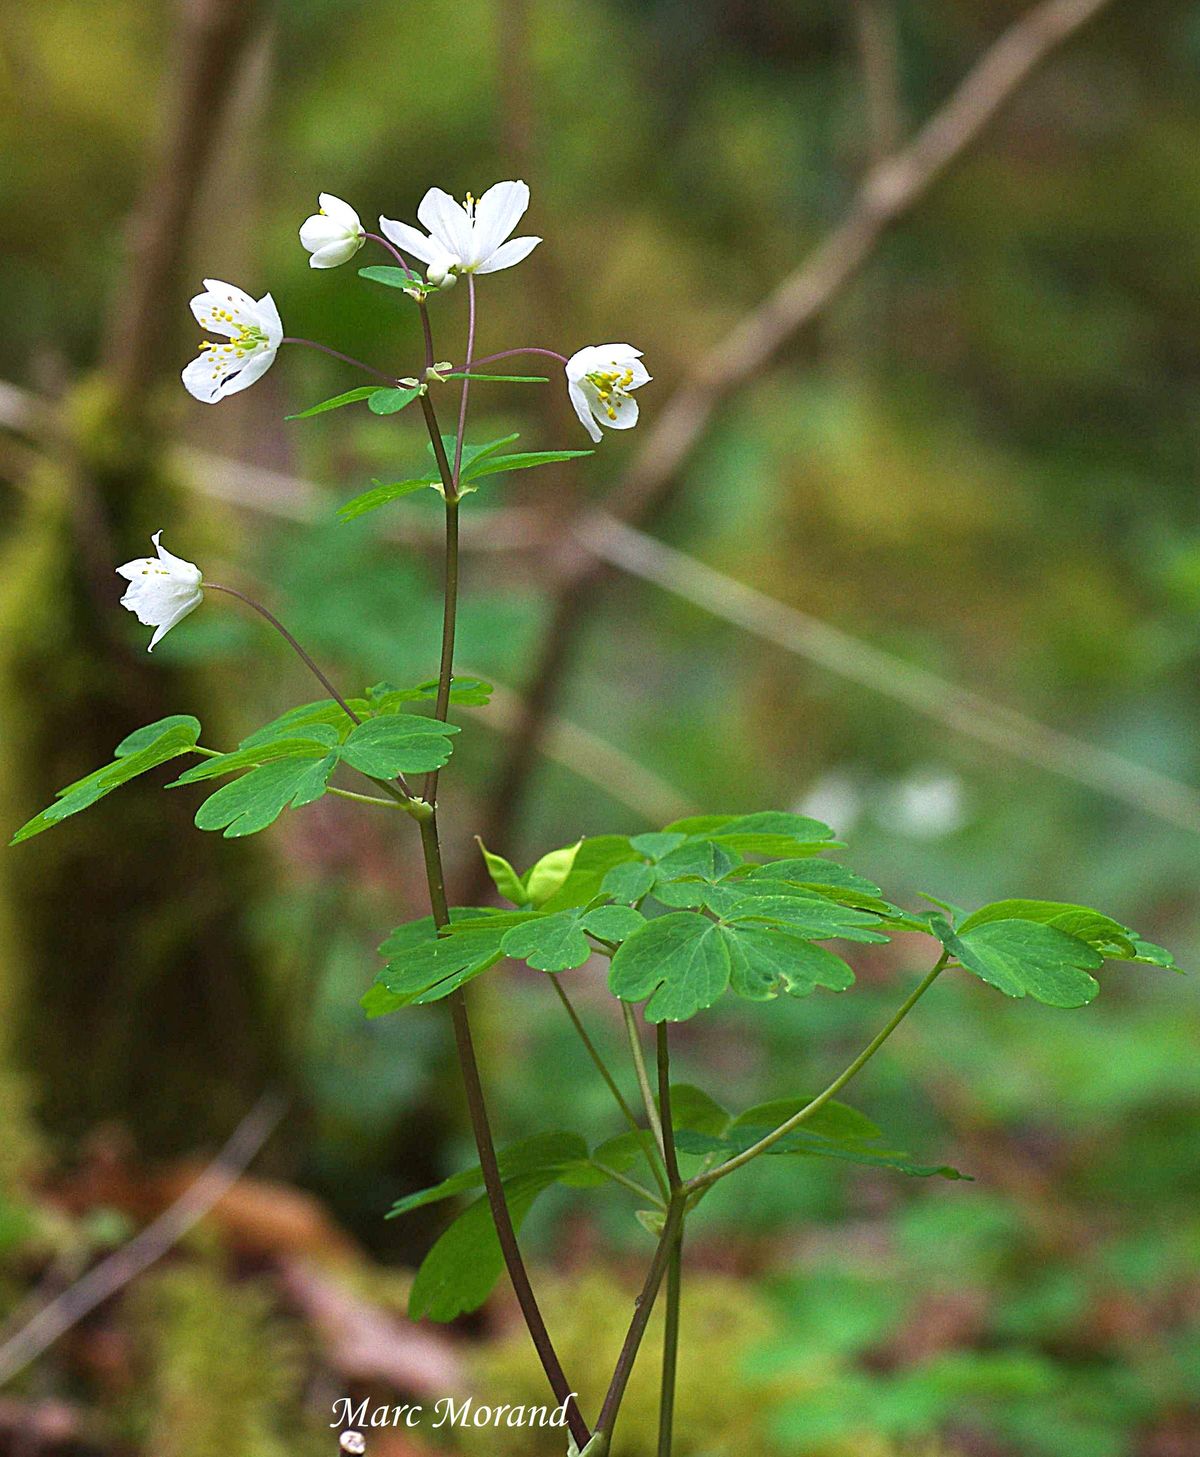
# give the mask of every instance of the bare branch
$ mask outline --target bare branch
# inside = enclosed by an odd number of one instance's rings
[[[208,1168],[173,1204],[132,1239],[91,1269],[79,1280],[49,1302],[0,1347],[0,1386],[12,1379],[83,1318],[162,1257],[199,1222],[228,1191],[269,1138],[284,1113],[284,1103],[275,1093],[266,1093],[248,1113]]]
[[[679,470],[704,435],[718,408],[774,358],[784,344],[828,307],[863,266],[890,225],[910,210],[992,119],[1037,66],[1103,8],[1110,0],[1041,0],[1002,35],[907,147],[869,171],[846,218],[776,290],[704,355],[692,379],[682,385],[655,418],[619,491],[611,498],[612,514],[634,525],[650,520],[669,500]],[[484,837],[488,844],[506,845],[519,810],[533,755],[573,654],[576,637],[606,572],[577,542],[574,551],[564,547],[558,562],[560,581],[549,616],[542,656],[526,693],[526,718],[514,739],[507,762],[492,795]],[[477,868],[470,891],[482,893],[486,888]]]

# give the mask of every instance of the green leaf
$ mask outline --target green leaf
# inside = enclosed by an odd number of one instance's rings
[[[419,388],[377,388],[368,397],[368,408],[374,414],[384,416],[399,412],[419,396],[420,392]]]
[[[1090,908],[1071,904],[1021,899],[1010,899],[987,905],[966,917],[958,927],[960,937],[979,926],[1007,920],[1022,920],[1051,926],[1085,942],[1103,955],[1126,959],[1135,956],[1134,933],[1117,921]]]
[[[220,756],[207,759],[184,773],[166,787],[173,788],[204,781],[227,774],[285,759],[320,759],[339,743],[336,730],[324,723],[310,724],[304,737],[268,739]]]
[[[485,861],[485,865],[498,893],[512,904],[518,906],[524,906],[528,899],[523,881],[514,868],[505,858],[488,850],[480,838],[476,835],[476,842]]]
[[[592,450],[561,450],[518,453],[498,457],[490,454],[485,458],[476,458],[469,467],[464,464],[461,478],[464,482],[476,480],[488,476],[536,467],[591,455]]]
[[[655,867],[639,861],[618,864],[605,873],[600,885],[601,891],[616,901],[630,904],[643,898],[653,887],[657,874]]]
[[[150,727],[162,728],[161,732],[149,742],[132,752],[126,751],[111,764],[100,769],[60,791],[57,801],[30,820],[13,835],[10,844],[22,843],[67,818],[87,808],[117,788],[143,773],[194,749],[199,727],[196,720],[186,716],[174,716]],[[131,736],[121,743],[128,747]]]
[[[650,832],[631,837],[629,843],[637,853],[654,862],[658,862],[665,856],[684,844],[689,837],[684,833]]]
[[[866,911],[796,889],[786,894],[762,893],[743,897],[721,905],[719,912],[723,919],[732,922],[766,921],[788,927],[810,940],[841,939],[880,945],[889,939],[879,928],[880,920],[876,913]],[[765,882],[761,889],[766,890],[770,884]],[[726,887],[713,887],[714,892]]]
[[[225,838],[240,838],[267,828],[287,807],[298,808],[312,802],[324,793],[330,775],[337,762],[337,754],[330,752],[320,759],[284,758],[253,769],[206,799],[195,814],[195,825],[202,830],[223,829]]]
[[[285,417],[287,421],[303,419],[367,399],[379,391],[377,385],[356,388],[325,400],[305,410]]]
[[[534,1135],[497,1150],[497,1161],[502,1182],[533,1173],[553,1171],[556,1175],[576,1161],[588,1158],[586,1142],[577,1135],[567,1132],[548,1132]],[[485,1186],[481,1166],[476,1164],[470,1168],[446,1179],[437,1185],[406,1196],[395,1203],[385,1218],[396,1218],[415,1209]]]
[[[414,1321],[425,1317],[445,1323],[484,1304],[503,1271],[503,1261],[488,1202],[482,1197],[460,1214],[435,1243],[417,1271],[410,1294],[409,1315]],[[505,1199],[514,1229],[519,1230],[537,1196],[556,1181],[555,1173],[545,1170],[511,1179],[504,1187]]]
[[[114,758],[119,759],[128,757],[150,747],[166,732],[177,727],[187,729],[190,733],[192,744],[198,741],[201,730],[200,721],[191,715],[171,715],[130,733],[114,749]]]
[[[469,479],[468,471],[476,463],[515,442],[519,437],[519,433],[515,433],[476,446],[468,442],[464,443],[462,454],[462,473],[464,481]],[[442,435],[441,440],[447,459],[453,464],[456,451],[457,437],[453,435]],[[425,446],[430,456],[436,461],[436,456],[431,443]]]
[[[774,811],[765,811],[741,816],[696,816],[677,821],[666,827],[667,831],[682,832],[693,838],[711,839],[739,853],[769,856],[806,856],[838,845],[831,830],[819,821],[801,815]]]
[[[914,1177],[941,1177],[950,1180],[970,1180],[953,1166],[928,1166],[914,1163],[908,1154],[824,1138],[802,1127],[785,1136],[763,1153],[771,1155],[800,1155],[833,1158],[871,1167],[885,1168]],[[751,1147],[772,1130],[767,1127],[745,1127],[732,1130],[722,1139],[684,1129],[676,1136],[679,1151],[697,1155],[718,1154],[729,1157]]]
[[[705,1092],[692,1084],[672,1084],[670,1092],[673,1129],[686,1129],[719,1137],[725,1133],[731,1122],[731,1115]]]
[[[535,969],[551,972],[556,972],[581,966],[594,950],[584,934],[583,913],[578,907],[536,917],[507,931],[501,944],[505,955],[522,960]]]
[[[441,999],[502,960],[500,943],[503,927],[467,931],[396,948],[393,937],[384,943],[383,952],[391,956],[388,963],[376,977],[374,986],[363,1000],[364,1009],[373,1017],[411,1005],[422,1005]]]
[[[956,934],[944,931],[942,941],[963,966],[1008,996],[1019,998],[1029,995],[1047,1005],[1070,1008],[1086,1005],[1095,998],[1100,986],[1089,972],[1102,966],[1104,957],[1087,943],[1052,926],[1028,920],[1004,920],[978,924],[967,932]]]
[[[343,522],[348,522],[377,509],[391,502],[426,488],[438,489],[440,481],[422,478],[387,483],[373,482],[374,488],[349,500],[338,509],[337,516]]]
[[[613,958],[609,979],[610,991],[620,999],[633,1002],[649,998],[644,1012],[648,1022],[682,1021],[716,1002],[728,986],[731,963],[726,929],[694,912],[679,912],[651,920],[624,943]]]
[[[352,730],[340,750],[342,760],[371,777],[388,779],[400,774],[425,772],[442,767],[451,758],[452,746],[449,736],[459,732],[459,727],[418,715],[392,714],[369,719]]]
[[[280,739],[304,738],[317,724],[333,727],[339,739],[344,739],[353,727],[353,721],[342,706],[330,698],[298,706],[286,712],[241,740],[238,749],[248,749]],[[368,712],[368,703],[362,699],[348,699],[349,706],[361,716]]]
[[[882,1131],[865,1115],[848,1105],[831,1099],[807,1118],[802,1126],[811,1133],[842,1141],[872,1141],[882,1137]],[[783,1123],[807,1106],[811,1099],[803,1096],[766,1102],[746,1110],[733,1120],[731,1126],[739,1130],[750,1128],[756,1132],[755,1141]]]
[[[549,382],[548,377],[542,376],[525,376],[455,371],[443,375],[443,379],[468,379],[474,381],[481,381],[523,383],[540,383]]]
[[[646,918],[638,911],[626,906],[616,905],[601,905],[585,913],[583,921],[586,930],[601,940],[615,943],[625,940],[646,924]]]
[[[440,681],[434,677],[409,688],[396,688],[389,684],[379,684],[369,689],[365,710],[372,714],[395,713],[402,703],[417,701],[435,701]],[[494,690],[493,684],[477,678],[453,676],[451,680],[450,702],[476,706],[487,705]]]
[[[437,286],[429,283],[415,270],[410,273],[399,267],[379,265],[371,265],[357,269],[359,276],[386,286],[404,290],[418,288],[423,291],[436,291]]]
[[[854,984],[854,973],[847,963],[828,949],[818,946],[795,931],[742,924],[731,942],[730,987],[736,995],[749,1000],[771,1000],[782,992],[797,998],[810,995],[818,985],[840,992]]]
[[[572,845],[551,851],[544,855],[526,872],[523,881],[528,902],[539,909],[562,888],[569,876],[582,843],[581,839]]]

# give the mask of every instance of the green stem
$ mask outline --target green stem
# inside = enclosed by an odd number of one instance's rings
[[[851,1080],[883,1045],[937,978],[949,960],[949,953],[944,951],[937,963],[918,985],[880,1032],[841,1074],[821,1093],[795,1114],[749,1148],[727,1160],[715,1168],[692,1179],[686,1187],[694,1195],[768,1150],[814,1114]]]
[[[564,1408],[571,1436],[581,1451],[591,1438],[540,1311],[520,1250],[505,1196],[473,1042],[464,989],[458,988],[448,999],[461,1075],[490,1211],[504,1263],[529,1334],[554,1395]],[[436,717],[445,720],[451,688],[458,589],[458,499],[434,409],[426,390],[419,396],[444,488],[446,512],[446,545],[442,649],[436,703]],[[426,777],[424,797],[431,811],[419,824],[432,914],[439,931],[450,923],[436,813],[437,772]],[[421,314],[426,336],[426,355],[431,362],[433,350],[427,312],[422,304]]]
[[[630,1004],[622,1001],[621,1006],[635,1070],[648,1120],[660,1151],[665,1159],[665,1149],[662,1124],[649,1081],[635,1014]]]
[[[638,1138],[647,1162],[664,1199],[668,1198],[669,1190],[652,1141],[646,1129],[641,1125],[588,1033],[561,984],[560,977],[552,976],[550,980],[575,1030],[613,1097],[622,1114]]]
[[[654,1257],[635,1305],[635,1311],[620,1352],[617,1363],[596,1424],[596,1433],[610,1440],[630,1376],[662,1281],[672,1258],[672,1252],[683,1223],[686,1200],[682,1190],[669,1204],[663,1229]]]
[[[666,1201],[659,1197],[656,1193],[637,1181],[602,1163],[591,1159],[592,1166],[611,1179],[637,1195],[642,1199],[659,1208],[666,1210]]]
[[[658,1457],[670,1457],[672,1438],[678,1351],[684,1221],[682,1217],[671,1244],[667,1269],[666,1305],[660,1391]],[[680,1199],[682,1186],[676,1150],[670,1088],[670,1061],[668,1025],[660,1022],[656,1028],[656,1042],[659,1102],[667,1174],[673,1200]]]
[[[385,807],[392,809],[404,808],[398,801],[392,799],[383,799],[376,796],[367,795],[333,786],[327,786],[326,792],[338,797],[360,803]]]
[[[660,1392],[659,1427],[657,1457],[671,1457],[680,1324],[683,1224],[672,1244],[666,1276],[664,1340]]]

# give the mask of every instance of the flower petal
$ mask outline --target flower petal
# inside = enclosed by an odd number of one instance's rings
[[[200,354],[185,367],[181,376],[184,386],[193,397],[202,402],[212,404],[221,399],[220,383],[222,376],[219,369],[214,372],[214,364],[209,352],[205,351]]]
[[[217,398],[223,398],[241,392],[257,381],[270,367],[276,356],[275,349],[262,349],[248,356],[238,371],[222,380]]]
[[[278,309],[271,294],[267,293],[257,302],[256,309],[259,324],[267,335],[268,343],[272,357],[282,342],[284,331]]]
[[[471,259],[474,244],[473,227],[464,208],[442,189],[431,188],[426,193],[417,210],[418,219],[456,260],[465,263]]]
[[[594,418],[589,403],[582,387],[576,381],[570,380],[568,387],[569,399],[580,421],[594,442],[599,443],[602,437],[601,429]]]
[[[299,230],[299,238],[303,247],[309,251],[314,252],[335,242],[343,242],[346,237],[346,229],[327,216],[313,215],[306,219]]]
[[[438,240],[427,236],[408,224],[380,216],[379,220],[381,232],[405,254],[409,254],[423,262],[430,263],[445,256],[446,250]]]
[[[479,274],[491,273],[513,266],[523,260],[542,240],[538,237],[529,236],[511,240],[502,244],[497,248],[478,265],[474,271]]]
[[[187,583],[198,585],[203,578],[198,565],[174,555],[161,544],[161,529],[150,538],[158,553],[158,562],[169,569],[175,579]]]
[[[177,611],[167,620],[158,625],[152,637],[147,651],[152,651],[155,646],[162,638],[168,632],[184,618],[197,608],[203,600],[202,592],[197,592],[194,597],[180,605]]]
[[[489,188],[476,203],[474,221],[476,260],[484,264],[511,234],[528,207],[530,198],[529,187],[522,181],[504,181]]]
[[[637,400],[630,398],[623,398],[618,396],[613,399],[613,407],[616,413],[616,418],[608,418],[606,414],[601,422],[611,429],[621,430],[632,428],[637,424],[639,413],[639,408]]]
[[[319,206],[334,224],[353,233],[361,232],[361,222],[358,214],[348,203],[328,193],[320,193],[319,198]]]

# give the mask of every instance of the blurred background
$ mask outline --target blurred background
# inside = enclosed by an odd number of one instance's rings
[[[648,830],[695,809],[799,808],[828,819],[850,843],[851,862],[907,904],[924,890],[968,906],[1006,895],[1093,902],[1193,964],[1200,936],[1200,6],[1193,0],[1073,5],[1079,25],[1020,30],[1021,16],[1072,18],[1069,0],[75,0],[7,7],[0,16],[0,809],[5,836],[131,730],[168,712],[197,712],[208,742],[232,743],[286,707],[315,696],[301,669],[257,623],[216,599],[147,655],[111,570],[165,526],[167,544],[269,603],[342,685],[415,682],[436,670],[438,500],[413,498],[340,526],[336,505],[424,459],[418,423],[352,409],[286,424],[283,416],[360,381],[311,352],[294,349],[251,391],[208,410],[177,383],[198,338],[186,304],[202,277],[233,280],[279,305],[287,328],[405,374],[420,359],[414,312],[403,296],[363,283],[352,268],[316,274],[294,236],[320,191],[410,221],[430,184],[478,195],[491,181],[523,176],[534,197],[523,228],[547,239],[526,264],[481,288],[480,350],[629,338],[655,381],[641,392],[642,427],[609,437],[591,460],[490,482],[468,505],[459,667],[499,686],[490,709],[471,710],[444,782],[444,834],[457,896],[477,885],[473,834],[521,865],[584,834]],[[385,1403],[472,1392],[479,1401],[541,1400],[541,1377],[506,1292],[453,1329],[407,1325],[410,1273],[446,1220],[443,1206],[385,1223],[399,1196],[472,1161],[443,1008],[366,1022],[357,1005],[390,928],[425,909],[413,837],[322,799],[246,843],[202,835],[189,825],[198,801],[144,781],[0,860],[0,1451],[204,1457],[333,1452],[329,1403],[347,1394]],[[1146,967],[1109,972],[1093,1007],[1072,1013],[1010,1002],[964,976],[946,979],[855,1086],[853,1098],[926,1162],[953,1161],[976,1183],[900,1179],[768,1160],[705,1202],[690,1241],[678,1451],[707,1457],[1185,1457],[1200,1450],[1200,1029],[1194,986]],[[739,1105],[821,1087],[894,1008],[927,950],[919,944],[857,949],[853,992],[753,1008],[726,1004],[676,1037],[678,1072]],[[569,1190],[542,1200],[523,1237],[567,1367],[595,1403],[651,1241],[619,1196],[584,1203]],[[473,989],[494,1118],[503,1141],[561,1122],[593,1135],[619,1130],[541,975],[509,969]],[[76,1282],[172,1204],[240,1124],[243,1138],[209,1182],[246,1172],[198,1226],[158,1241],[158,1258],[83,1316]],[[997,112],[976,117],[943,169],[884,171],[1009,30],[1039,64],[1028,78],[986,73]],[[521,432],[523,447],[587,445],[558,384],[476,392],[475,434]],[[435,1450],[523,1454],[561,1449],[523,1432],[369,1432],[372,1457]],[[656,1387],[652,1340],[619,1428],[618,1452],[654,1451]],[[619,1053],[617,1023],[596,967],[569,974],[599,1043]],[[816,255],[811,299],[779,327],[763,301]],[[431,301],[440,357],[459,357],[465,289]],[[908,180],[894,218],[873,211],[864,179]],[[264,1090],[287,1103],[274,1130]]]

